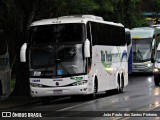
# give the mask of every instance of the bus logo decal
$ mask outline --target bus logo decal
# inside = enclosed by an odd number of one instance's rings
[[[57,85],[55,86],[59,86],[59,82],[54,83]]]
[[[127,51],[125,49],[122,54],[121,63],[124,57],[125,58],[127,59]]]

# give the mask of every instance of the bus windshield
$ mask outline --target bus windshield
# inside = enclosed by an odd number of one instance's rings
[[[33,44],[38,44],[49,43],[53,43],[70,42],[80,42],[84,41],[84,37],[86,37],[82,34],[84,34],[84,24],[80,23],[69,23],[67,24],[58,24],[48,25],[32,26],[30,30],[31,32],[31,39],[30,43]]]
[[[132,43],[133,55],[133,62],[142,62],[149,61],[151,58],[151,52],[150,48],[151,46],[152,38],[146,38],[142,39],[133,39],[132,41],[133,45]]]
[[[155,61],[159,63],[160,63],[160,51],[159,50],[157,51],[156,60]]]
[[[37,76],[72,76],[70,75],[84,74],[85,72],[85,60],[83,57],[83,50],[82,48],[83,44],[81,43],[75,44],[71,43],[69,44],[58,44],[40,45],[32,46],[31,51],[30,60],[31,58],[31,74],[32,76],[36,76],[38,75],[34,75],[37,73],[32,73],[32,71],[38,71],[40,74]]]

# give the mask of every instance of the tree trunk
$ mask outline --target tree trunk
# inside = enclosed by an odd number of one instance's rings
[[[21,63],[20,60],[20,51],[21,45],[17,45],[16,54],[17,57],[16,62],[16,81],[14,91],[13,90],[13,95],[18,95],[23,96],[21,95],[25,96],[29,96],[30,91],[29,88],[29,80],[28,67],[27,63]]]
[[[20,60],[20,50],[23,43],[28,41],[28,34],[29,36],[28,32],[29,32],[28,30],[30,26],[30,25],[33,21],[36,9],[37,9],[37,7],[39,0],[38,0],[34,2],[33,5],[32,11],[29,12],[31,13],[27,13],[24,18],[23,20],[23,24],[21,24],[22,28],[23,28],[21,32],[23,32],[19,35],[21,36],[19,40],[16,41],[20,44],[16,45],[16,59],[17,57],[16,62],[16,80],[15,87],[13,93],[13,95],[23,95],[28,96],[30,95],[29,78],[29,71],[27,62],[25,63],[21,63]]]

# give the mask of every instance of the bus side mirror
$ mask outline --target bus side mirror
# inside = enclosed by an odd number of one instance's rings
[[[154,42],[156,42],[154,38],[152,42],[151,50],[155,50],[156,48],[156,43]]]
[[[84,44],[84,56],[87,57],[85,58],[90,57],[90,42],[87,38]]]
[[[21,48],[20,51],[20,62],[26,62],[26,55],[27,43],[24,43]]]

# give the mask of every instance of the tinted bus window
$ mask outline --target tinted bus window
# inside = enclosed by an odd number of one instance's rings
[[[53,43],[70,42],[80,42],[84,41],[84,36],[85,38],[84,33],[85,33],[84,30],[84,24],[76,23],[77,24],[72,23],[68,24],[61,24],[47,25],[35,26],[31,27],[31,43],[37,44],[46,43]]]
[[[92,34],[93,45],[106,45],[119,46],[124,45],[126,44],[125,35],[125,29],[122,27],[116,26],[105,24],[93,22],[91,22],[91,26]]]

